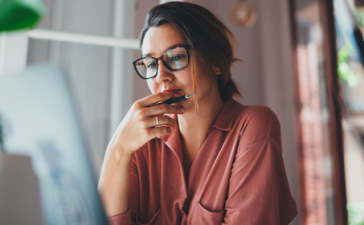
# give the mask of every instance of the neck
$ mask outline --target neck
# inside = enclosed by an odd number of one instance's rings
[[[198,151],[206,137],[208,131],[216,119],[224,104],[218,92],[217,91],[218,96],[211,96],[200,99],[199,104],[199,109],[198,113],[194,107],[187,111],[182,115],[178,115],[178,123],[181,136],[182,145],[185,149],[194,151]]]

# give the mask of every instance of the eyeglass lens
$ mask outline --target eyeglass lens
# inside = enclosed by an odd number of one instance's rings
[[[182,47],[178,47],[178,48],[171,49],[166,51],[163,55],[163,59],[162,60],[165,66],[170,70],[174,71],[182,69],[187,66],[188,62],[188,56],[187,51],[186,49]],[[158,63],[156,59],[152,57],[146,57],[141,59],[135,63],[135,67],[140,76],[144,77],[145,78],[149,78],[155,76],[157,72]]]

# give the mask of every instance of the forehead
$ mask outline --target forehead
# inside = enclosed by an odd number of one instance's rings
[[[166,50],[173,46],[177,44],[187,44],[187,41],[185,37],[177,30],[170,24],[163,24],[163,25],[156,27],[151,27],[147,32],[145,35],[143,42],[142,48],[142,52],[143,56],[148,55],[156,57],[158,57],[163,54]]]

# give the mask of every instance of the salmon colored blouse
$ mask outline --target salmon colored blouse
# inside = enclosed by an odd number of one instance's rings
[[[173,128],[171,134],[151,140],[133,155],[132,161],[129,194],[128,199],[129,207],[127,212],[108,218],[111,225],[147,224],[174,224],[207,225],[224,224],[271,225],[288,224],[297,215],[296,203],[290,192],[282,156],[282,149],[280,125],[276,115],[266,106],[244,106],[232,99],[226,102],[213,125],[209,130],[206,138],[190,168],[187,183],[185,179],[181,143],[178,127]],[[176,121],[176,115],[172,116]]]

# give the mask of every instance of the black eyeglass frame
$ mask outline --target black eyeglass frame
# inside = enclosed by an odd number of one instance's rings
[[[169,49],[165,52],[159,57],[157,58],[149,56],[140,58],[133,61],[132,63],[136,72],[140,78],[145,79],[145,80],[153,78],[157,76],[158,72],[159,66],[158,62],[160,61],[171,71],[177,71],[181,70],[185,68],[189,65],[190,57],[189,53],[190,45],[178,45],[174,47]],[[180,47],[185,49],[187,53],[187,58],[188,60],[186,66],[177,69],[173,69],[167,64],[163,61],[163,55],[169,50],[171,50],[176,48],[180,48]],[[140,74],[139,74],[136,63],[141,60],[146,58],[151,58],[155,60],[157,64],[157,67],[155,75],[149,77],[145,77]]]

